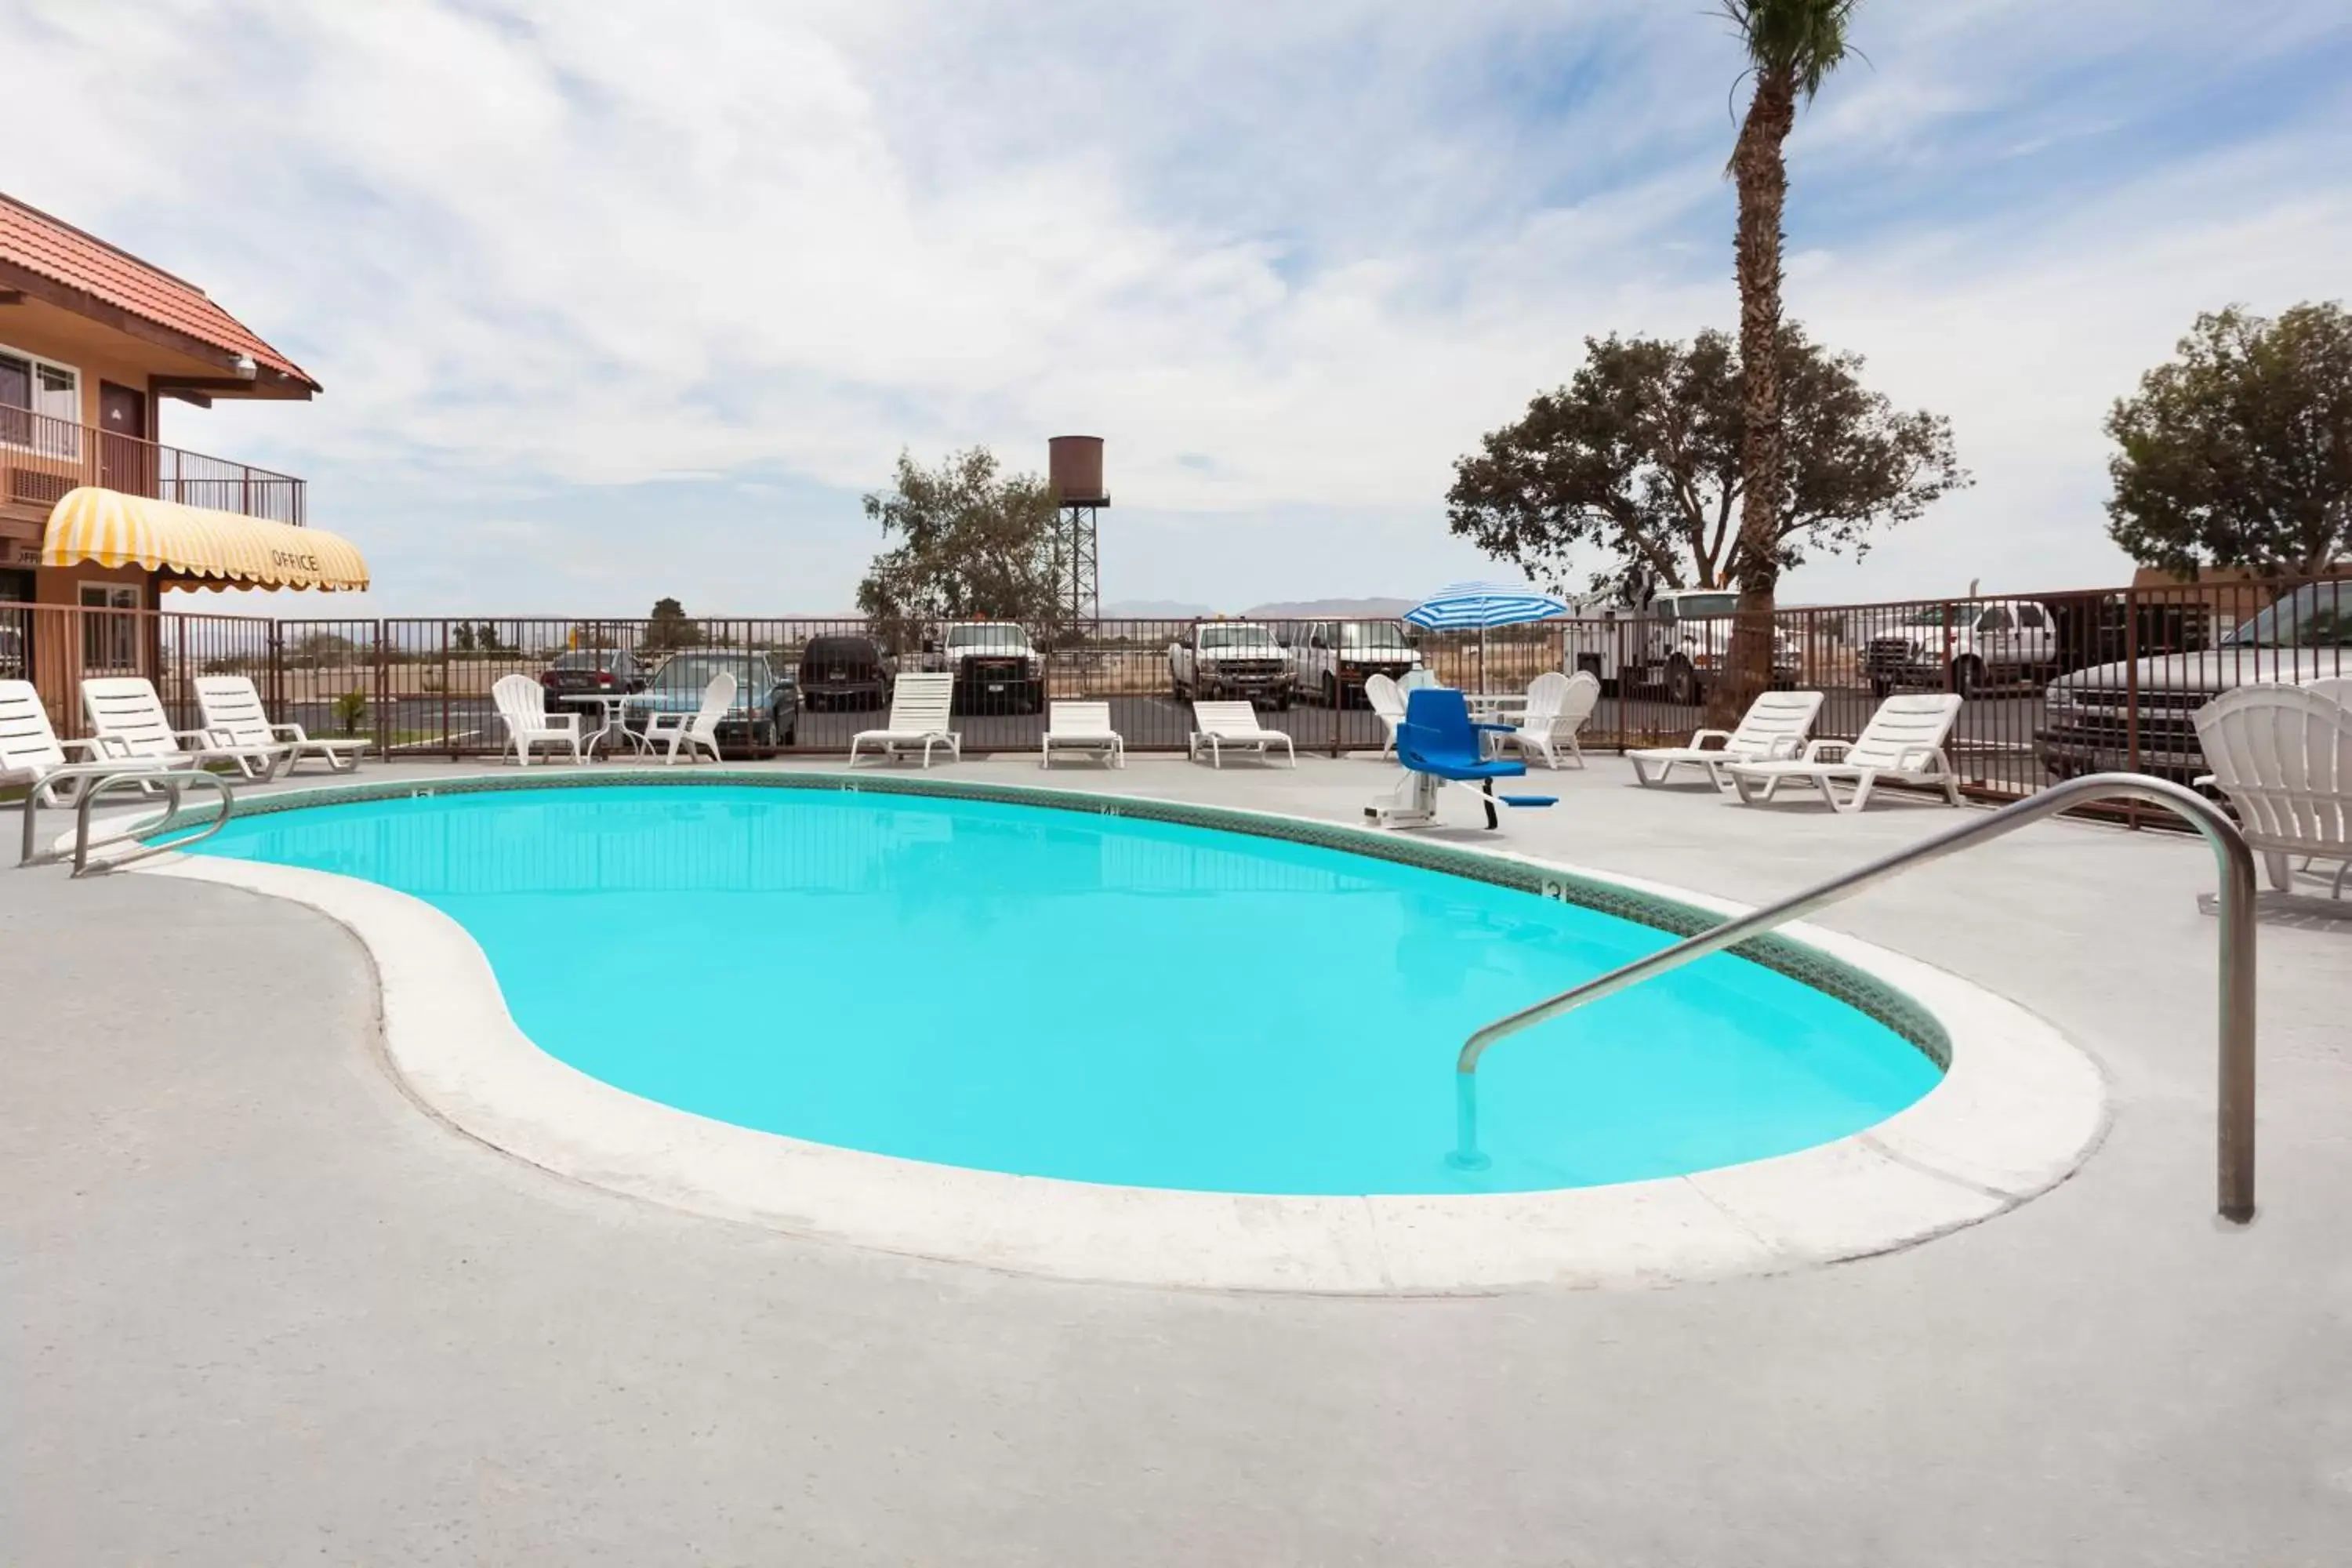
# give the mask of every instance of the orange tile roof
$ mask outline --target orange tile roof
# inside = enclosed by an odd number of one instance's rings
[[[0,192],[0,258],[122,310],[226,352],[246,354],[258,363],[317,387],[311,377],[208,298],[201,289]]]

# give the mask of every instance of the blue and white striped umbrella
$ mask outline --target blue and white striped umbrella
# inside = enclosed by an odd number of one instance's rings
[[[1530,623],[1569,614],[1570,608],[1560,599],[1525,585],[1470,583],[1447,586],[1416,605],[1402,616],[1408,623],[1429,629],[1444,631],[1478,629]]]

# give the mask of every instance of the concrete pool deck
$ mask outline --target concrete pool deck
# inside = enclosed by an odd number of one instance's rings
[[[1873,1564],[2341,1562],[2352,1516],[2352,923],[2263,927],[2261,1218],[2242,1231],[2212,1219],[2214,1050],[2210,858],[2196,841],[2053,823],[1870,893],[1818,922],[1945,966],[2045,1016],[2101,1063],[2113,1103],[2109,1136],[2074,1179],[2014,1213],[1905,1252],[1802,1273],[1643,1290],[1554,1290],[1420,1301],[1311,1300],[1058,1283],[883,1255],[684,1215],[562,1182],[461,1138],[409,1102],[375,1055],[372,973],[346,932],[302,908],[174,879],[0,871],[0,993],[10,1093],[1,1100],[0,1327],[0,1556],[49,1562],[1276,1562]],[[1597,757],[1552,813],[1512,817],[1507,841],[1545,856],[1757,902],[1947,824],[1945,809],[1894,800],[1859,818],[1635,789],[1622,761]],[[1391,769],[1305,759],[1296,772],[1139,760],[1105,787],[1351,820]],[[1034,784],[1034,763],[1002,758],[955,772]],[[149,953],[134,992],[107,954]]]

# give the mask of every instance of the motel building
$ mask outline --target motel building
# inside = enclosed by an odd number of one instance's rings
[[[172,404],[208,406],[217,398],[307,401],[322,389],[315,380],[190,281],[0,193],[0,679],[32,679],[58,722],[70,725],[79,679],[96,675],[163,675],[168,657],[159,632],[165,587],[366,587],[366,565],[349,542],[310,525],[304,479],[166,444],[163,410]]]

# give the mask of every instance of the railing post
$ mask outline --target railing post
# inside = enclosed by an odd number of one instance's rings
[[[2138,691],[2138,599],[2136,586],[2126,588],[2125,596],[2126,724],[2126,769],[2129,772],[2141,773]],[[2126,825],[2135,831],[2142,826],[2137,802],[2126,805]]]

